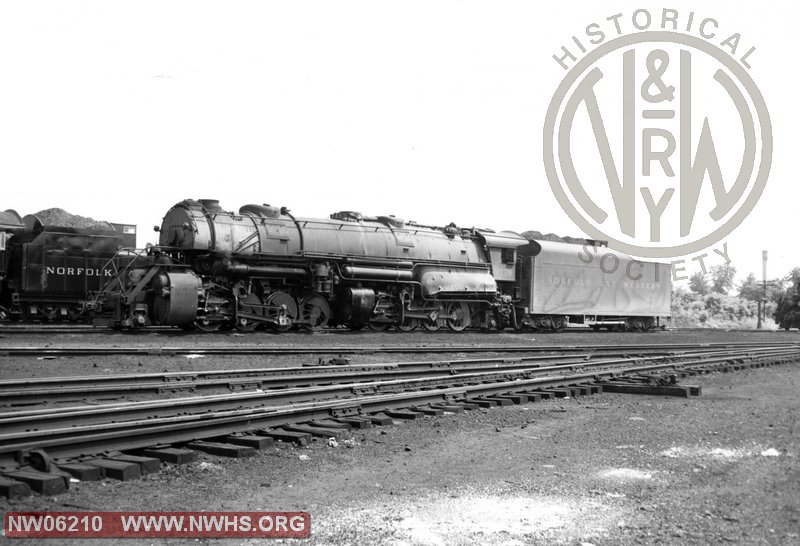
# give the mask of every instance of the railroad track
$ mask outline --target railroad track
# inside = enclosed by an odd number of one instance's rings
[[[104,326],[96,326],[89,324],[11,324],[7,323],[0,325],[0,334],[12,334],[75,333],[120,335],[120,331]],[[692,327],[667,327],[664,331],[687,332],[709,332],[722,331],[751,333],[756,332],[781,334],[781,330],[777,329],[773,330],[767,329],[757,330],[742,328],[714,328]],[[173,333],[177,335],[192,335],[176,327],[168,326],[150,326],[137,329],[135,333]],[[345,328],[329,328],[324,331],[330,334],[352,335],[352,331]],[[578,332],[591,333],[595,331],[590,328],[582,326],[569,326],[567,332]],[[256,336],[261,335],[256,332]]]
[[[558,355],[538,355],[516,358],[488,358],[445,361],[415,361],[350,365],[348,359],[333,359],[344,362],[338,365],[319,365],[292,367],[157,373],[102,376],[54,377],[0,381],[0,408],[66,401],[156,397],[167,397],[171,395],[214,394],[248,391],[262,391],[339,383],[337,384],[398,379],[441,374],[443,370],[450,374],[478,372],[492,366],[494,370],[512,370],[521,366],[534,367],[557,363],[564,365],[581,363],[592,358],[590,352]]]
[[[253,391],[264,391],[312,386],[426,377],[440,375],[444,372],[449,375],[478,373],[485,371],[514,373],[534,368],[579,367],[595,359],[602,358],[606,362],[634,362],[645,356],[673,357],[676,362],[690,354],[696,358],[709,358],[720,354],[749,356],[754,349],[782,348],[781,346],[748,347],[715,349],[705,348],[694,350],[656,349],[645,347],[622,351],[605,348],[601,352],[566,350],[560,354],[537,355],[506,358],[494,357],[466,359],[394,362],[350,365],[348,359],[332,359],[339,365],[320,365],[278,368],[256,368],[138,374],[118,374],[106,376],[53,377],[0,380],[0,408],[83,401],[126,400],[161,397]],[[785,346],[786,351],[795,350],[790,346]],[[607,360],[614,357],[619,360]]]
[[[228,405],[236,405],[254,400],[258,403],[292,402],[328,398],[346,398],[353,394],[391,390],[438,388],[456,383],[480,382],[524,378],[530,375],[583,369],[610,368],[647,362],[671,363],[677,365],[686,360],[718,362],[739,358],[749,358],[762,352],[748,349],[734,352],[707,351],[689,352],[667,356],[633,356],[611,359],[606,355],[594,360],[590,354],[539,356],[515,359],[499,359],[495,358],[443,361],[384,363],[365,366],[294,368],[152,374],[102,377],[93,382],[91,377],[72,377],[0,381],[0,401],[11,407],[0,413],[0,430],[9,431],[14,428],[13,422],[22,422],[22,430],[40,428],[41,423],[19,418],[40,415],[50,423],[55,421],[74,426],[74,416],[113,414],[115,419],[129,418],[120,411],[125,408],[136,412],[136,417],[148,418],[162,416],[164,410],[182,412],[199,405],[203,410],[214,410],[210,402],[221,401]],[[56,398],[90,400],[91,406],[64,407],[52,408],[52,403]],[[131,394],[158,395],[157,401],[134,400]],[[785,349],[768,354],[792,354],[793,349]],[[19,407],[34,405],[46,405],[45,409]],[[112,397],[101,408],[102,397]]]
[[[373,419],[376,413],[412,409],[417,412],[437,414],[448,408],[464,407],[474,401],[498,396],[517,401],[558,393],[558,389],[579,389],[583,392],[597,391],[604,382],[633,376],[649,378],[656,374],[671,376],[722,367],[756,366],[800,361],[800,352],[796,346],[718,348],[713,351],[701,346],[682,353],[621,358],[587,358],[583,352],[552,360],[541,359],[493,361],[441,362],[424,370],[416,363],[408,363],[342,372],[338,371],[299,369],[295,376],[284,371],[271,375],[277,382],[265,389],[260,384],[253,390],[216,395],[190,396],[158,400],[124,401],[66,407],[17,409],[0,413],[0,465],[9,468],[31,460],[31,453],[40,459],[84,457],[108,452],[136,450],[155,446],[208,440],[239,433],[286,434],[285,427],[331,420],[343,424]],[[400,378],[396,370],[407,364],[411,372]],[[323,426],[318,431],[332,430]]]
[[[496,344],[449,345],[440,343],[417,345],[345,345],[304,345],[290,346],[231,344],[217,344],[211,345],[171,346],[132,346],[120,347],[67,345],[42,347],[38,346],[0,346],[0,356],[62,357],[91,356],[163,356],[186,355],[307,355],[399,354],[485,353],[556,353],[576,350],[577,345],[536,345]],[[771,347],[779,346],[797,347],[799,342],[776,340],[772,341],[685,343],[580,344],[580,350],[597,352],[682,351],[700,347],[725,349]]]

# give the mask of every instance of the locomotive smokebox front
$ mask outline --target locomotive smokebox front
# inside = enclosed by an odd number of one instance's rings
[[[212,247],[212,233],[205,215],[209,210],[199,201],[186,200],[172,207],[165,215],[160,229],[159,246],[174,247],[186,250],[206,250]],[[215,210],[220,208],[217,202]]]

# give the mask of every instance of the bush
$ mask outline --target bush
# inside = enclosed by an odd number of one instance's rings
[[[757,313],[758,303],[739,297],[713,292],[704,295],[678,287],[672,293],[672,325],[676,327],[740,328],[756,328],[758,318]],[[774,311],[774,305],[771,301],[767,306],[767,316],[762,328],[771,329],[777,328],[772,318]]]

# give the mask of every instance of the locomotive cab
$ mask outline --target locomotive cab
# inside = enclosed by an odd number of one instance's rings
[[[484,243],[492,268],[492,273],[495,279],[499,283],[516,281],[517,271],[516,272],[517,252],[517,248],[529,243],[519,234],[508,231],[497,233],[477,230]]]

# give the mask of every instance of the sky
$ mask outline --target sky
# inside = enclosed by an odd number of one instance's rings
[[[338,210],[356,210],[373,216],[390,214],[428,224],[473,226],[521,232],[532,229],[577,237],[583,234],[554,198],[543,165],[543,126],[548,106],[566,71],[551,57],[589,24],[620,12],[627,21],[638,7],[658,13],[665,7],[718,20],[721,33],[741,33],[743,48],[755,47],[748,72],[764,96],[772,121],[774,148],[771,173],[765,191],[752,212],[731,234],[708,250],[707,267],[724,263],[713,250],[727,243],[727,253],[740,274],[761,273],[762,250],[769,250],[769,277],[781,276],[800,263],[793,220],[797,217],[796,132],[800,115],[793,75],[794,29],[800,7],[778,2],[563,2],[559,3],[468,1],[341,2],[143,1],[28,1],[0,3],[0,209],[13,208],[23,215],[54,207],[92,218],[139,225],[138,245],[158,241],[153,229],[171,206],[185,198],[216,198],[227,211],[252,202],[286,206],[298,217],[325,217]],[[698,263],[686,256],[684,275],[698,271]]]

